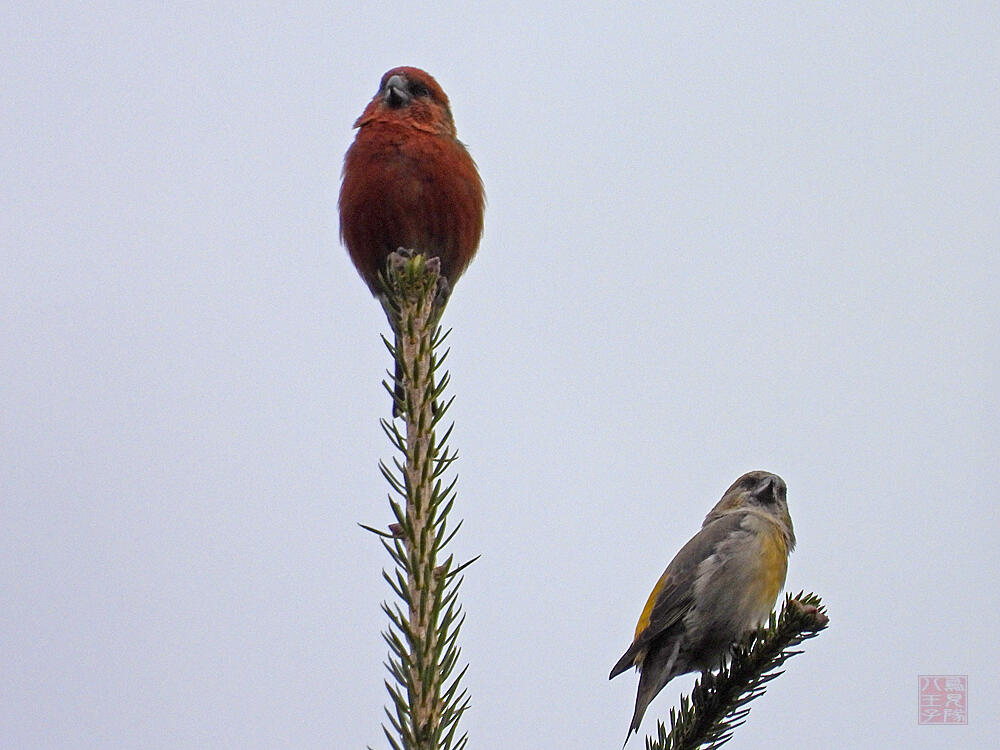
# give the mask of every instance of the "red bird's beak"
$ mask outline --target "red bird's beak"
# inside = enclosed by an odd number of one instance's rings
[[[411,97],[406,87],[406,83],[402,76],[398,75],[392,75],[386,82],[383,95],[385,101],[388,106],[392,108],[399,108],[409,104]]]

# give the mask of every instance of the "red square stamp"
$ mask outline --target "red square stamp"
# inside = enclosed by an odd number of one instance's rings
[[[968,723],[968,675],[918,675],[918,724],[955,724],[964,725]]]

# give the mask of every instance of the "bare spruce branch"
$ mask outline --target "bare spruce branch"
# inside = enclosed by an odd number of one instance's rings
[[[398,456],[378,465],[390,488],[389,503],[396,521],[385,531],[361,524],[365,529],[378,535],[396,567],[383,575],[399,603],[382,603],[390,624],[383,636],[389,648],[386,686],[391,700],[383,730],[392,750],[464,750],[468,736],[458,732],[458,722],[470,703],[466,691],[459,686],[466,668],[452,675],[462,653],[456,642],[464,617],[457,595],[462,576],[457,576],[471,561],[456,566],[451,555],[439,563],[446,545],[453,539],[462,521],[449,530],[446,520],[455,500],[455,479],[441,480],[458,456],[445,445],[453,429],[450,425],[439,440],[434,431],[452,401],[443,399],[449,376],[441,367],[448,351],[439,356],[436,350],[448,336],[437,327],[441,311],[438,261],[401,249],[390,256],[381,299],[395,334],[395,343],[383,339],[395,362],[396,379],[383,383],[406,422],[404,431],[394,421],[382,420],[382,427]]]

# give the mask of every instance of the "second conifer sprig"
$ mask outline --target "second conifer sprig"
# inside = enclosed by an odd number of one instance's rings
[[[692,690],[690,698],[682,696],[679,709],[671,709],[669,732],[662,722],[658,722],[658,737],[646,739],[646,750],[711,750],[722,746],[731,739],[733,731],[744,722],[750,711],[749,703],[766,691],[766,684],[783,673],[779,668],[788,659],[802,652],[793,649],[802,642],[817,635],[827,627],[829,620],[819,595],[801,592],[797,596],[787,595],[779,616],[772,613],[767,626],[759,628],[734,648],[730,664],[716,673],[703,673]]]

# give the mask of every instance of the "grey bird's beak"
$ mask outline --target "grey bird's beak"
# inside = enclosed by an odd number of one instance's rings
[[[775,482],[775,477],[771,476],[767,476],[758,486],[754,494],[759,496],[765,494],[763,493],[773,494]]]

